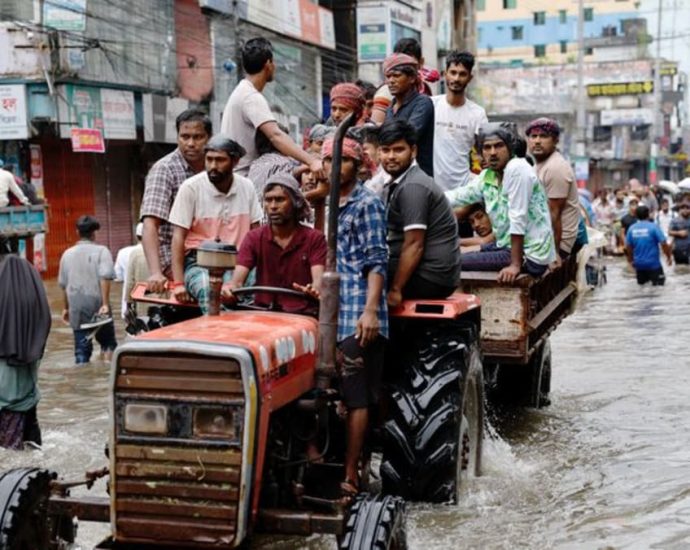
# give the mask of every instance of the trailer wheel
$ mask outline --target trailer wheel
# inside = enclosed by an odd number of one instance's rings
[[[533,391],[531,407],[542,408],[550,405],[550,400],[549,396],[551,387],[551,364],[552,358],[550,342],[547,338],[539,352],[538,360],[533,371],[533,378],[532,383]]]
[[[403,499],[388,495],[371,495],[367,493],[360,493],[356,498],[350,509],[343,534],[340,538],[339,550],[407,550],[405,515],[405,505]]]
[[[49,516],[48,511],[48,502],[50,494],[50,482],[56,477],[56,473],[35,468],[17,468],[0,475],[0,550],[25,550],[62,548],[61,543],[74,543],[75,529],[72,518],[59,516]]]
[[[481,358],[474,326],[461,326],[452,323],[443,325],[431,325],[403,335],[404,349],[396,357],[399,367],[390,392],[391,398],[389,418],[383,428],[383,454],[381,473],[384,493],[399,495],[408,500],[439,502],[456,501],[463,483],[471,476],[480,475],[484,416],[484,393]]]
[[[497,378],[497,386],[491,394],[492,401],[511,407],[521,407],[542,408],[550,404],[549,396],[551,383],[551,350],[550,343],[547,338],[533,354],[528,364],[523,366],[515,365],[500,365]]]

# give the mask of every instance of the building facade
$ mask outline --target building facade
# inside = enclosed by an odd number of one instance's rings
[[[570,0],[477,0],[477,32],[478,54],[485,63],[508,65],[563,63],[574,62],[577,57],[577,36],[578,2]],[[589,38],[611,38],[635,34],[635,40],[639,40],[640,47],[646,47],[646,34],[627,21],[640,19],[636,0],[585,0],[584,21],[584,37]],[[586,45],[585,56],[591,60],[601,60],[595,56],[595,45]]]
[[[254,36],[265,36],[273,42],[278,75],[265,91],[272,108],[297,140],[303,129],[321,118],[328,90],[322,74],[339,81],[351,78],[355,63],[346,64],[341,50],[354,52],[354,44],[338,44],[332,11],[315,0],[119,0],[74,0],[68,3],[4,0],[0,6],[0,105],[0,158],[14,165],[22,178],[32,181],[50,207],[50,230],[45,239],[45,265],[48,277],[55,276],[60,256],[76,239],[75,222],[81,214],[95,214],[102,226],[97,239],[113,251],[132,243],[146,175],[151,165],[176,146],[175,116],[193,105],[209,112],[216,128],[220,127],[220,116],[229,94],[242,75],[238,55],[242,42]]]

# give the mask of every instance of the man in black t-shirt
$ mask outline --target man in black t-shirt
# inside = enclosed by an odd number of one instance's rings
[[[621,225],[620,242],[625,243],[625,238],[629,227],[638,221],[638,220],[635,214],[637,207],[639,204],[639,199],[634,196],[630,198],[628,205],[629,209],[628,213],[624,215],[621,219]]]
[[[384,169],[392,178],[384,187],[384,196],[387,208],[388,242],[390,254],[388,272],[388,302],[391,307],[399,305],[403,298],[441,299],[449,296],[458,286],[460,275],[460,253],[458,244],[457,225],[448,201],[440,187],[420,168],[415,159],[417,152],[415,130],[407,121],[385,121],[379,132],[379,157]]]

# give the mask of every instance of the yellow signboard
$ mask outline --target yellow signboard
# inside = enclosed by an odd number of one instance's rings
[[[654,82],[650,80],[645,81],[595,84],[587,85],[587,92],[589,97],[612,96],[649,94],[654,92]]]

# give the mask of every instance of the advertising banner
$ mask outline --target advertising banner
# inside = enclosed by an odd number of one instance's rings
[[[74,152],[105,153],[105,145],[102,133],[99,129],[85,128],[71,128],[71,136],[72,148]]]
[[[59,97],[64,98],[58,105],[61,137],[70,139],[72,135],[71,129],[75,127],[80,128],[90,128],[103,130],[103,115],[101,105],[101,99],[100,88],[67,84],[59,87]]]
[[[43,199],[45,198],[43,175],[43,164],[41,147],[37,144],[30,144],[29,148],[30,150],[30,183],[34,186],[38,198]]]
[[[357,28],[358,62],[378,62],[383,61],[388,53],[389,10],[387,6],[365,6],[357,8]]]
[[[0,140],[19,140],[28,139],[29,135],[29,131],[27,121],[26,96],[26,90],[25,85],[0,85]]]

